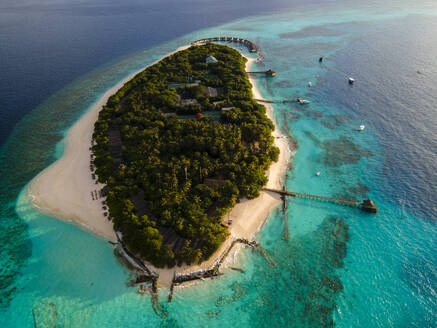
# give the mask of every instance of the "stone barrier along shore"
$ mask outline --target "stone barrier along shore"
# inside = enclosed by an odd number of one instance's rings
[[[155,272],[150,269],[140,260],[134,255],[124,246],[122,242],[117,242],[119,243],[113,243],[111,244],[116,245],[117,248],[122,257],[137,270],[143,273],[137,277],[137,279],[136,283],[139,283],[147,281],[152,281],[152,282],[158,279],[159,275]],[[138,279],[141,278],[143,279]]]
[[[219,270],[224,261],[234,246],[238,243],[240,243],[258,250],[260,246],[256,241],[251,241],[239,238],[232,241],[231,245],[223,253],[214,263],[209,269],[199,270],[185,274],[181,274],[175,273],[171,287],[170,286],[169,303],[172,299],[174,286],[187,282],[197,280],[201,280],[221,275]],[[144,283],[152,283],[151,288],[152,296],[157,293],[157,282],[159,275],[150,269],[126,248],[120,240],[118,243],[111,242],[111,244],[115,246],[121,256],[134,268],[142,274],[137,274],[136,280],[132,281],[132,285]],[[265,256],[264,252],[260,252]]]
[[[199,270],[184,274],[175,273],[170,290],[169,301],[171,301],[173,292],[174,286],[187,282],[197,280],[202,280],[206,278],[210,278],[221,275],[220,268],[234,246],[238,243],[254,248],[262,254],[266,259],[269,265],[276,266],[276,264],[258,242],[239,238],[234,240],[231,244],[215,262],[209,269]],[[147,282],[152,283],[152,293],[157,293],[157,282],[159,275],[155,272],[151,270],[141,261],[137,258],[125,248],[122,242],[117,243],[111,243],[116,246],[120,254],[129,264],[142,273],[137,276],[136,280],[131,283],[135,284],[139,284]]]
[[[210,278],[216,276],[221,275],[219,270],[221,266],[235,244],[240,243],[250,247],[257,247],[258,243],[255,241],[249,241],[246,239],[241,239],[239,238],[234,240],[228,248],[222,255],[220,258],[215,261],[212,267],[208,269],[196,271],[185,274],[178,274],[176,273],[174,277],[172,286],[175,284],[179,284],[190,281],[197,280],[201,280],[206,278]]]
[[[166,318],[168,315],[168,311],[162,308],[161,304],[159,303],[158,290],[158,283],[157,283],[159,275],[155,272],[149,269],[142,261],[137,258],[125,248],[121,241],[117,243],[110,243],[116,246],[121,256],[130,264],[136,269],[143,273],[138,275],[137,276],[135,281],[131,281],[131,285],[135,285],[145,283],[151,283],[150,290],[151,297],[152,307],[155,313],[162,318]]]

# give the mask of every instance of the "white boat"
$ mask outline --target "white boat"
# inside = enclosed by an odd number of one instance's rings
[[[354,84],[355,83],[355,79],[351,77],[350,76],[348,80],[349,84]]]
[[[365,129],[365,125],[360,125],[360,128],[359,126],[358,131],[363,131]]]
[[[304,98],[299,97],[298,99],[297,97],[297,102],[300,104],[307,104],[311,102],[308,100],[302,99]]]
[[[308,82],[308,86],[311,87],[312,87],[312,82]]]
[[[316,176],[320,176],[320,171],[317,171],[316,174]]]

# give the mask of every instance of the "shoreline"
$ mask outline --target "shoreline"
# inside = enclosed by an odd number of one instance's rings
[[[33,207],[43,214],[68,222],[103,239],[115,242],[117,241],[112,222],[103,215],[102,202],[106,198],[93,199],[91,193],[95,190],[101,190],[105,185],[97,183],[92,179],[89,164],[91,152],[89,149],[94,128],[94,124],[102,107],[106,104],[110,96],[114,94],[127,82],[146,68],[179,51],[186,49],[189,46],[183,46],[165,55],[156,61],[134,72],[105,92],[90,108],[86,113],[82,115],[68,131],[66,136],[63,140],[64,144],[64,152],[62,156],[32,179],[27,188],[29,201]]]
[[[142,68],[129,76],[107,91],[103,95],[70,129],[65,139],[65,148],[63,156],[33,178],[28,187],[28,193],[29,201],[39,212],[73,224],[86,231],[110,241],[117,241],[112,222],[103,215],[102,202],[105,197],[94,200],[94,190],[100,190],[105,185],[97,183],[92,179],[89,164],[91,153],[90,149],[92,136],[94,129],[94,124],[103,105],[105,105],[109,97],[118,91],[124,84],[146,68],[167,57],[190,46],[186,45],[167,54],[155,62]],[[252,200],[242,199],[226,216],[227,220],[232,220],[232,224],[229,229],[230,235],[213,255],[208,260],[196,265],[159,269],[147,262],[147,266],[160,275],[158,282],[160,287],[167,287],[171,285],[175,273],[184,274],[195,271],[209,269],[224,253],[235,239],[241,238],[251,240],[261,228],[271,212],[275,208],[281,203],[279,195],[261,191],[259,197]],[[272,163],[267,173],[268,179],[266,187],[280,189],[282,179],[286,170],[291,153],[288,147],[288,142],[280,132],[273,111],[272,104],[263,104],[266,108],[268,117],[275,124],[275,130],[271,133],[275,139],[274,143],[281,151],[277,162]],[[233,247],[224,262],[228,265],[234,262],[236,253],[240,247]],[[254,98],[263,99],[253,78],[249,77]],[[246,72],[256,59],[246,57]]]

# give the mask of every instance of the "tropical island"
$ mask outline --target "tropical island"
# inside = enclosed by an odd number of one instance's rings
[[[194,272],[213,270],[225,261],[227,266],[234,261],[241,240],[253,241],[271,211],[281,203],[280,195],[259,189],[265,183],[265,188],[279,189],[291,156],[288,139],[278,129],[271,104],[258,105],[253,99],[263,99],[251,74],[247,75],[256,59],[243,56],[230,48],[212,44],[202,45],[196,47],[182,46],[149,66],[141,68],[109,89],[92,105],[70,129],[62,142],[64,150],[62,156],[35,177],[28,185],[27,196],[33,207],[42,213],[75,225],[97,237],[118,244],[113,250],[118,253],[119,246],[131,254],[120,254],[142,273],[144,265],[159,276],[158,286],[170,286],[175,275],[188,275]],[[140,264],[140,269],[128,259],[132,254]],[[278,162],[273,162],[278,152],[275,147],[280,149]],[[140,91],[153,85],[147,94]],[[180,61],[184,70],[175,65]],[[121,235],[123,243],[116,243]]]
[[[204,44],[176,52],[142,71],[111,96],[100,112],[94,127],[93,137],[95,144],[92,148],[98,181],[106,185],[109,215],[130,251],[158,267],[197,263],[207,260],[219,247],[229,234],[227,227],[222,222],[224,217],[242,197],[252,199],[259,196],[261,188],[267,183],[266,171],[274,161],[278,160],[279,150],[274,144],[272,121],[267,116],[265,107],[253,100],[252,88],[245,69],[247,59],[234,49],[219,44]]]

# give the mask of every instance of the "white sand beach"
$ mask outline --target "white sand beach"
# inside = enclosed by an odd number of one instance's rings
[[[120,87],[143,69],[130,76],[106,92],[102,97],[69,131],[65,141],[65,151],[62,157],[34,178],[29,185],[28,190],[29,199],[32,205],[43,213],[72,223],[87,231],[109,240],[116,240],[112,223],[103,215],[102,202],[104,198],[95,198],[95,191],[99,191],[103,186],[95,183],[91,176],[90,164],[91,148],[91,139],[94,128],[94,124],[98,117],[99,112],[110,96],[116,92]],[[281,203],[279,195],[264,192],[258,198],[251,200],[243,200],[234,207],[226,217],[226,221],[231,219],[230,236],[210,259],[199,265],[168,269],[160,269],[152,268],[160,275],[159,285],[163,287],[171,284],[174,272],[187,272],[209,268],[214,262],[228,247],[235,238],[245,238],[251,240],[261,227],[271,211]],[[268,172],[268,188],[280,189],[282,179],[285,173],[291,154],[288,147],[287,139],[283,138],[276,123],[272,106],[266,103],[268,117],[275,123],[275,130],[272,134],[275,138],[275,145],[281,150],[278,162],[272,164]],[[262,98],[252,78],[251,80],[254,97],[258,99]],[[246,71],[256,59],[248,59]],[[181,51],[189,46],[184,46],[175,51]]]
[[[28,193],[31,204],[44,214],[70,222],[87,231],[109,240],[116,241],[116,237],[113,228],[113,224],[103,215],[102,202],[105,198],[100,198],[98,193],[105,185],[94,183],[97,181],[92,179],[90,167],[91,145],[91,140],[94,129],[94,124],[103,105],[105,105],[109,97],[117,92],[122,86],[136,75],[145,69],[145,67],[126,78],[108,91],[94,104],[86,114],[82,116],[70,130],[64,140],[65,144],[63,156],[35,177],[28,186]],[[163,57],[185,49],[190,46],[183,46]]]

